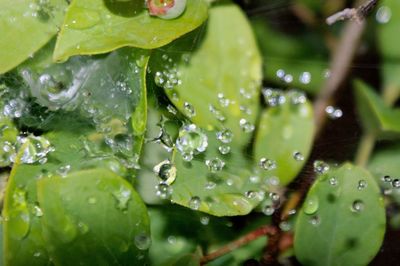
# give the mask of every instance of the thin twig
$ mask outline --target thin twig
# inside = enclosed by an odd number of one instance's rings
[[[236,240],[211,253],[201,258],[201,265],[205,265],[205,264],[222,256],[238,248],[251,242],[260,237],[265,236],[272,236],[276,234],[277,230],[274,226],[266,225],[255,230]]]
[[[326,19],[326,24],[331,25],[339,21],[346,20],[354,20],[360,22],[369,14],[376,5],[378,1],[379,0],[368,0],[367,2],[360,6],[356,8],[347,8],[341,11],[334,14]]]

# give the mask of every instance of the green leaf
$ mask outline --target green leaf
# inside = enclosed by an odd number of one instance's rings
[[[398,40],[397,36],[398,30],[400,26],[400,3],[395,0],[384,0],[379,2],[380,5],[378,11],[379,10],[377,17],[380,18],[383,23],[378,23],[377,26],[378,40],[380,51],[385,60],[400,60],[400,52],[397,46]]]
[[[41,179],[37,182],[38,194],[38,200],[43,212],[41,219],[43,227],[43,235],[50,254],[57,265],[132,265],[144,263],[144,259],[151,242],[149,228],[149,220],[145,206],[139,196],[128,182],[106,169],[95,169],[72,173],[64,178],[57,176]]]
[[[392,192],[386,196],[388,196],[395,200],[400,205],[400,189],[394,188],[392,182],[385,182],[383,179],[384,176],[390,176],[392,181],[399,178],[400,174],[400,163],[399,165],[400,157],[400,144],[392,145],[385,148],[379,150],[374,153],[371,158],[369,162],[368,169],[372,173],[379,184],[382,188]]]
[[[253,176],[252,172],[248,169],[251,164],[244,156],[243,152],[237,147],[231,144],[231,152],[227,155],[222,155],[218,150],[219,144],[216,139],[215,132],[208,132],[208,146],[207,150],[204,154],[194,158],[190,163],[185,162],[180,155],[176,156],[175,163],[177,170],[177,174],[176,181],[172,184],[173,191],[171,201],[183,206],[193,208],[193,197],[199,197],[200,203],[197,209],[203,212],[218,216],[227,216],[246,215],[256,206],[261,202],[264,188],[261,184],[252,183],[249,178]],[[225,165],[221,172],[211,173],[206,164],[206,160],[218,158],[224,161]],[[253,192],[250,196],[246,197],[246,192]]]
[[[376,135],[380,139],[390,139],[399,138],[400,134],[400,109],[396,108],[391,108],[384,103],[384,102],[368,85],[361,81],[356,81],[355,84],[356,96],[358,115],[360,116],[364,129]]]
[[[331,170],[319,177],[310,190],[300,212],[296,222],[294,246],[297,259],[304,265],[316,265],[320,266],[327,265],[367,265],[374,257],[379,250],[383,240],[386,221],[384,203],[379,188],[374,179],[366,170],[347,163],[339,168]]]
[[[322,41],[319,37],[304,35],[300,36],[295,36],[286,35],[274,29],[264,21],[256,18],[251,21],[261,52],[264,64],[264,73],[265,79],[276,84],[288,85],[280,76],[276,75],[278,71],[284,71],[284,75],[290,75],[292,79],[290,86],[301,89],[313,94],[317,93],[320,89],[325,81],[326,72],[329,65],[326,56],[327,52]]]
[[[265,158],[276,161],[277,168],[270,170],[265,174],[278,177],[281,185],[285,185],[291,182],[298,174],[304,165],[308,156],[309,156],[313,141],[315,127],[313,117],[312,105],[308,102],[296,105],[291,103],[288,96],[286,103],[276,107],[271,107],[263,112],[260,121],[254,144],[254,157],[258,162],[261,158]]]
[[[181,265],[190,266],[200,266],[200,258],[198,255],[194,254],[186,254],[175,260],[175,262],[170,265],[173,266],[183,266]]]
[[[57,44],[54,54],[54,59],[58,61],[64,61],[69,57],[75,55],[94,54],[105,53],[124,46],[130,46],[148,49],[151,49],[163,46],[198,27],[206,20],[208,7],[205,1],[201,0],[188,0],[185,12],[179,18],[171,20],[165,20],[155,17],[151,17],[146,9],[143,8],[142,2],[134,1],[117,2],[106,0],[74,0],[68,8],[62,28],[57,40]]]
[[[151,60],[150,67],[155,75],[156,83],[164,87],[167,94],[176,107],[184,114],[188,114],[184,107],[187,102],[194,107],[195,115],[190,119],[201,128],[209,129],[227,127],[234,133],[234,142],[242,145],[247,144],[251,137],[250,133],[244,133],[239,123],[242,118],[254,125],[259,107],[259,95],[261,79],[261,59],[252,30],[246,17],[238,6],[232,4],[216,5],[211,8],[207,27],[194,32],[159,50]],[[210,111],[210,105],[217,110],[213,113]],[[220,112],[220,120],[218,120],[215,112]],[[163,82],[160,81],[160,73],[162,75]],[[241,111],[241,106],[247,110]],[[168,86],[173,83],[173,87]]]
[[[15,67],[32,55],[49,41],[57,32],[59,27],[62,22],[64,11],[67,5],[66,0],[52,0],[40,2],[39,1],[23,0],[16,1],[0,0],[0,31],[2,35],[0,42],[0,74],[8,71]]]

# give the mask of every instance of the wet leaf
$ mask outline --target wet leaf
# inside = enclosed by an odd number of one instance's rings
[[[150,16],[147,10],[143,8],[143,3],[136,1],[122,1],[118,2],[107,0],[73,0],[67,11],[62,29],[58,37],[56,48],[54,54],[54,59],[58,61],[64,61],[69,57],[73,55],[96,54],[108,52],[124,46],[131,46],[140,48],[151,49],[163,46],[200,26],[207,17],[207,4],[202,0],[191,0],[187,1],[186,9],[182,16],[172,20],[166,20]]]
[[[176,181],[172,184],[173,192],[171,198],[173,202],[183,206],[196,209],[203,212],[218,216],[231,216],[248,214],[263,198],[265,187],[259,183],[252,183],[250,179],[253,175],[248,166],[252,164],[245,158],[240,148],[232,145],[230,154],[223,156],[218,150],[219,144],[215,136],[215,132],[208,132],[208,146],[207,150],[204,154],[194,158],[190,163],[185,162],[180,154],[176,155],[175,163],[177,170],[177,174]],[[211,172],[206,164],[206,159],[220,158],[225,164],[221,171],[214,173]],[[193,204],[194,196],[199,198],[198,204]],[[248,191],[256,192],[252,196],[246,197]]]
[[[327,174],[320,176],[310,190],[300,212],[296,223],[294,248],[297,259],[304,265],[367,265],[374,257],[379,250],[383,240],[386,222],[384,205],[380,190],[373,177],[365,170],[347,163],[337,169],[330,170]],[[360,181],[365,181],[366,186],[360,186]],[[309,201],[319,202],[317,204],[308,204]],[[317,205],[317,208],[311,207]]]
[[[321,40],[312,36],[293,37],[282,33],[272,28],[273,27],[262,20],[255,18],[251,22],[263,57],[264,65],[264,75],[267,80],[276,84],[280,84],[285,87],[289,84],[293,87],[301,89],[313,94],[317,93],[324,83],[327,69],[329,66],[326,57],[327,53]]]
[[[42,5],[39,1],[22,0],[18,1],[0,0],[0,31],[2,34],[0,41],[0,73],[5,73],[18,65],[32,55],[49,41],[57,32],[59,27],[62,22],[64,11],[67,5],[66,1],[62,0],[55,0],[43,1]]]
[[[265,171],[265,175],[278,177],[281,185],[285,185],[291,182],[298,174],[309,156],[313,141],[315,128],[314,124],[312,107],[310,103],[294,104],[291,103],[289,97],[287,97],[286,103],[276,107],[271,107],[264,111],[261,117],[258,130],[254,144],[254,157],[257,163],[262,157],[276,162],[276,168]]]
[[[393,182],[400,178],[400,163],[399,165],[400,157],[400,144],[391,145],[375,152],[372,156],[369,163],[368,167],[369,171],[373,174],[376,180],[379,184],[384,190],[390,191],[387,196],[391,197],[393,199],[398,203],[400,203],[400,189],[394,186],[393,187]],[[385,176],[389,176],[389,179],[385,181]]]
[[[363,126],[366,130],[371,132],[375,134],[380,139],[389,139],[398,138],[400,135],[400,109],[396,108],[391,108],[385,104],[383,100],[366,84],[361,81],[356,81],[355,84],[356,96],[358,113],[361,119]]]
[[[146,254],[151,242],[149,228],[149,220],[145,206],[140,198],[127,181],[106,169],[95,169],[76,172],[71,174],[64,178],[57,176],[40,179],[37,184],[38,192],[38,200],[43,212],[42,222],[43,226],[43,235],[50,254],[56,264],[61,265],[110,265],[114,264],[121,265],[144,264]]]
[[[230,4],[213,6],[210,10],[210,17],[206,26],[159,50],[152,59],[151,68],[157,84],[165,88],[166,93],[178,109],[200,127],[207,129],[227,127],[234,133],[234,142],[244,145],[248,143],[252,134],[243,132],[239,120],[244,119],[254,126],[259,106],[259,94],[261,78],[261,60],[252,30],[246,17],[236,5]],[[190,111],[192,106],[194,111]]]

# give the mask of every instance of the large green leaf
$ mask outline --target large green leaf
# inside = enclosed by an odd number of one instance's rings
[[[400,135],[400,109],[395,109],[391,108],[385,104],[383,100],[365,83],[361,81],[356,81],[355,84],[356,96],[358,115],[360,116],[363,126],[366,130],[371,132],[376,135],[380,139],[389,139],[398,138]]]
[[[347,163],[337,169],[333,169],[318,178],[310,190],[299,214],[295,228],[295,239],[294,246],[297,259],[304,265],[316,265],[320,266],[327,265],[367,265],[373,258],[379,250],[382,243],[385,230],[385,210],[379,187],[373,177],[365,170]]]
[[[234,133],[233,141],[241,145],[247,144],[251,137],[251,133],[244,133],[239,120],[244,119],[254,126],[259,107],[259,96],[261,77],[261,59],[252,30],[246,17],[237,5],[229,4],[223,4],[212,7],[210,11],[210,17],[206,27],[184,37],[156,52],[150,67],[158,83],[164,87],[167,94],[177,108],[186,114],[185,103],[192,105],[196,115],[188,115],[194,123],[201,127],[208,129],[227,127]],[[209,108],[215,108],[214,113]],[[170,83],[173,87],[167,87]]]
[[[165,20],[150,16],[147,10],[143,8],[142,2],[132,1],[86,0],[73,0],[67,11],[61,31],[58,37],[56,48],[54,54],[54,59],[58,61],[64,61],[69,57],[73,55],[96,54],[108,52],[124,46],[130,46],[148,49],[160,47],[176,39],[184,34],[193,30],[203,23],[207,17],[207,5],[205,1],[201,0],[188,0],[185,12],[179,18],[171,20]]]
[[[314,125],[312,105],[308,102],[297,104],[292,104],[288,96],[286,103],[276,107],[271,107],[262,114],[259,125],[254,144],[254,158],[258,161],[262,158],[270,159],[276,162],[276,169],[271,169],[266,173],[270,176],[275,176],[279,178],[281,185],[285,185],[291,182],[295,178],[302,168],[310,152],[313,142],[315,125]]]
[[[2,35],[0,42],[0,73],[6,72],[15,67],[27,58],[31,56],[51,39],[57,32],[59,27],[62,22],[64,11],[67,5],[65,0],[34,1],[28,0],[8,1],[10,0],[0,0],[0,31]]]
[[[150,246],[151,240],[149,233],[149,220],[145,206],[140,198],[128,182],[106,169],[95,169],[72,173],[64,178],[57,176],[41,179],[37,182],[38,194],[38,200],[43,212],[41,219],[46,246],[55,264],[60,265],[135,265],[144,264],[146,252]]]

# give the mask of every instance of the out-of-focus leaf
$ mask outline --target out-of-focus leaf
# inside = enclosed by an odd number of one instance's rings
[[[298,104],[292,104],[289,99],[284,104],[276,107],[271,107],[263,112],[259,124],[258,130],[254,144],[254,156],[257,162],[262,158],[270,159],[276,162],[276,168],[269,170],[265,174],[278,177],[281,185],[285,185],[291,182],[295,178],[302,168],[309,155],[312,146],[314,134],[314,124],[312,107],[309,102]]]
[[[4,73],[15,67],[37,51],[49,41],[57,32],[59,27],[62,22],[64,11],[67,5],[65,0],[34,1],[28,0],[8,1],[10,0],[0,0],[0,31],[2,35],[0,42],[0,73]]]
[[[172,266],[183,266],[181,265],[190,266],[200,266],[200,257],[194,254],[186,254],[175,260],[171,265]]]
[[[38,200],[43,212],[41,219],[46,246],[54,262],[58,265],[137,265],[144,263],[146,254],[151,242],[149,227],[149,220],[145,206],[139,196],[132,188],[128,182],[106,169],[95,169],[71,173],[64,178],[57,176],[40,179],[37,184],[38,192]]]
[[[394,60],[400,60],[400,52],[397,45],[398,42],[397,37],[398,29],[400,26],[400,3],[395,0],[381,0],[379,4],[376,17],[378,22],[377,26],[378,40],[380,51],[385,60],[393,61]]]
[[[400,178],[400,145],[395,145],[379,150],[375,152],[370,160],[368,167],[369,171],[373,174],[375,178],[382,188],[387,190],[391,192],[388,196],[392,198],[398,203],[400,204],[400,189],[393,186],[393,181]],[[385,182],[385,176],[390,177],[390,181],[388,178]]]
[[[236,5],[231,4],[215,5],[210,10],[210,17],[206,26],[159,50],[152,60],[150,68],[155,76],[156,83],[164,87],[167,94],[176,107],[190,118],[195,124],[206,129],[227,127],[234,133],[234,142],[242,145],[247,144],[251,137],[250,133],[244,133],[239,120],[244,119],[251,124],[254,125],[259,107],[259,96],[261,77],[261,59],[252,30],[246,17]],[[190,114],[189,108],[185,108],[185,102],[194,107],[195,115]]]
[[[294,246],[297,259],[304,265],[316,265],[320,266],[327,265],[367,265],[373,258],[379,250],[383,240],[386,222],[384,205],[380,190],[374,178],[365,170],[347,163],[337,169],[333,169],[320,176],[309,192],[297,219],[295,230],[295,239]]]
[[[311,45],[306,36],[301,39],[288,36],[274,30],[267,24],[263,21],[255,19],[252,24],[264,61],[264,74],[266,79],[278,84],[288,84],[284,81],[285,77],[291,79],[290,85],[314,94],[319,91],[326,77],[326,70],[329,66],[325,57],[326,51],[318,47],[324,47],[321,45]],[[313,43],[316,40],[312,39]],[[281,72],[278,76],[278,71]]]
[[[143,3],[139,1],[119,1],[119,2],[108,0],[73,0],[67,11],[61,31],[58,37],[56,48],[54,54],[54,59],[58,61],[64,61],[69,57],[75,55],[94,54],[105,53],[124,46],[131,46],[140,48],[151,49],[163,46],[198,27],[204,22],[207,17],[207,3],[202,0],[188,0],[185,12],[178,18],[171,20],[166,20],[150,16],[147,10],[143,8]]]
[[[364,129],[373,133],[380,139],[388,139],[399,138],[400,134],[400,110],[391,108],[384,103],[383,99],[380,98],[368,85],[361,81],[356,81],[355,86],[357,106],[358,113],[361,119]]]

